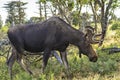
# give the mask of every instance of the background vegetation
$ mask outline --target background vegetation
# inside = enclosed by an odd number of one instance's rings
[[[69,75],[67,75],[63,65],[62,65],[53,57],[50,58],[47,67],[44,74],[40,72],[42,60],[37,62],[32,59],[37,57],[35,56],[28,56],[30,61],[30,66],[34,74],[35,75],[30,75],[26,72],[16,63],[15,64],[13,68],[13,74],[14,80],[69,80],[116,80],[120,80],[120,53],[115,53],[109,54],[109,48],[117,47],[118,49],[120,46],[120,18],[116,17],[114,13],[115,9],[119,7],[120,3],[119,0],[39,0],[35,3],[40,6],[39,7],[40,16],[38,17],[33,16],[29,19],[31,20],[26,20],[24,11],[27,9],[25,6],[27,3],[19,1],[11,1],[5,4],[4,9],[5,7],[8,13],[8,17],[4,25],[0,16],[0,39],[2,42],[2,40],[7,38],[6,33],[10,26],[11,25],[21,24],[26,23],[37,23],[44,20],[48,19],[50,17],[49,14],[51,14],[51,16],[55,15],[60,17],[77,29],[83,29],[85,25],[90,25],[94,27],[96,29],[96,33],[101,33],[101,32],[105,34],[104,42],[101,47],[98,47],[98,44],[94,45],[93,46],[96,51],[98,55],[98,61],[94,63],[90,62],[86,56],[82,55],[82,58],[79,58],[78,53],[78,49],[74,46],[70,45],[67,49],[68,55],[68,59],[70,67]],[[8,53],[8,49],[9,45],[1,45],[1,43],[0,44],[0,79],[3,80],[10,80],[9,76],[6,63],[6,56]],[[81,12],[82,8],[86,9],[87,10],[83,13]],[[92,9],[92,13],[88,13],[88,9]]]

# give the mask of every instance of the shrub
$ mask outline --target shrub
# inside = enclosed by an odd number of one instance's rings
[[[120,30],[116,30],[115,36],[114,37],[115,39],[119,39],[120,37]]]
[[[1,31],[6,32],[8,31],[8,27],[7,26],[3,26],[1,29]]]
[[[111,26],[111,30],[115,30],[120,29],[120,22],[116,22]]]

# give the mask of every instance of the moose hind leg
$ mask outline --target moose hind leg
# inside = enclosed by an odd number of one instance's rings
[[[24,70],[30,74],[33,74],[31,70],[30,70],[28,66],[24,61],[22,55],[18,54],[20,55],[17,55],[17,61],[19,65],[20,63],[20,65]]]
[[[7,63],[9,75],[10,75],[10,79],[12,80],[12,68],[14,63],[16,59],[16,53],[14,49],[12,49],[12,53],[8,59],[6,63]]]

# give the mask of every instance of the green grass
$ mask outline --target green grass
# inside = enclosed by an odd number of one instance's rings
[[[118,53],[110,55],[106,52],[100,51],[98,51],[99,60],[95,63],[90,62],[87,57],[82,55],[82,58],[80,58],[79,59],[78,54],[74,53],[72,54],[68,54],[68,59],[70,67],[69,73],[67,76],[67,73],[63,65],[60,65],[54,58],[50,58],[49,62],[44,74],[42,73],[41,72],[41,64],[42,62],[31,63],[31,67],[33,72],[34,72],[34,75],[30,75],[26,72],[16,63],[15,64],[13,67],[13,74],[14,80],[69,80],[67,79],[74,80],[119,80],[120,78],[120,73],[119,75],[120,69],[120,53]],[[0,57],[0,80],[9,80],[9,77],[6,64],[5,63],[5,58]]]

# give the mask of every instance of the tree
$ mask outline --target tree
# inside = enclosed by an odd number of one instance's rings
[[[18,11],[17,10],[18,14],[18,19],[19,23],[18,21],[19,24],[24,23],[25,19],[24,16],[25,18],[25,12],[23,11],[27,8],[23,7],[28,3],[21,2],[20,0],[16,3],[16,5],[17,3],[16,8]]]
[[[39,4],[39,17],[42,18],[42,4],[41,0],[37,0],[39,1],[35,3],[38,4]]]
[[[101,23],[102,33],[101,40],[99,44],[99,46],[103,44],[101,43],[103,43],[106,32],[108,25],[109,19],[110,21],[110,15],[112,18],[113,16],[115,20],[116,17],[114,15],[114,10],[120,5],[120,1],[118,0],[91,0],[90,3],[91,8],[92,8],[94,18],[95,26],[96,31],[97,29],[97,22],[99,21]]]
[[[40,23],[38,22],[42,21],[40,17],[31,17],[30,20],[29,19],[27,23]]]
[[[113,3],[112,3],[110,12],[111,20],[116,20],[117,18],[115,14],[114,13],[115,9],[119,7],[120,7],[120,0],[113,0]]]
[[[76,0],[76,7],[77,7],[76,11],[78,11],[78,12],[77,16],[79,21],[78,25],[79,25],[81,31],[82,29],[83,33],[85,29],[85,26],[88,26],[89,22],[87,21],[91,18],[89,16],[90,14],[90,13],[86,11],[87,12],[82,13],[81,11],[83,7],[85,8],[86,6],[86,10],[89,5],[88,3],[90,3],[88,2],[92,0]]]
[[[98,10],[98,5],[96,0],[94,1],[90,1],[90,5],[92,9],[93,14],[93,18],[95,25],[95,30],[97,33],[97,23],[99,20],[98,21],[99,17],[97,13],[99,9]]]
[[[39,8],[40,20],[42,20],[43,18],[44,16],[44,21],[45,20],[47,19],[48,15],[48,2],[51,0],[37,0],[39,1],[35,3],[39,4]],[[41,15],[45,15],[43,16]]]
[[[47,0],[42,0],[42,2],[44,5],[44,11],[45,13],[44,12],[45,16],[45,21],[47,18]]]
[[[108,19],[111,7],[114,1],[115,0],[95,0],[98,4],[101,10],[101,21],[102,35],[101,40],[99,44],[99,46],[101,46],[104,40],[104,39],[108,25]]]
[[[58,11],[58,13],[62,18],[65,19],[69,24],[71,24],[71,21],[70,20],[72,20],[72,19],[69,19],[70,18],[69,14],[71,14],[72,11],[74,7],[74,1],[73,0],[51,0],[52,3],[54,8],[56,8],[57,11]],[[69,17],[69,18],[68,18]]]
[[[0,16],[0,28],[1,28],[3,23],[1,15]]]
[[[6,8],[8,13],[8,17],[6,21],[6,22],[10,22],[12,25],[13,21],[15,24],[19,24],[24,23],[25,17],[25,12],[23,11],[27,8],[23,7],[28,3],[21,2],[20,0],[18,1],[13,1],[6,3],[8,4],[3,4],[5,5],[4,8]]]
[[[6,18],[6,23],[9,23],[7,22],[11,23],[15,21],[15,12],[16,12],[14,8],[15,7],[14,3],[16,2],[12,1],[14,2],[10,2],[7,4],[3,4],[6,6],[3,8],[6,8],[8,13],[7,20]]]

